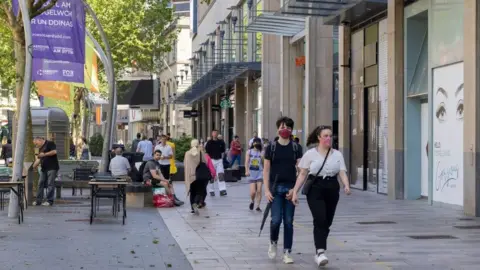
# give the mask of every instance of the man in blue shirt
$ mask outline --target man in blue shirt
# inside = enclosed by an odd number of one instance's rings
[[[137,147],[136,152],[140,152],[144,154],[143,159],[143,161],[148,161],[153,159],[153,145],[151,141],[149,140],[148,140],[147,136],[143,135],[142,139],[143,140],[139,142]]]

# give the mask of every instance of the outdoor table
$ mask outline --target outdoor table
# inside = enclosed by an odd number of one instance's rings
[[[18,200],[18,205],[20,209],[19,213],[18,214],[18,221],[20,225],[23,221],[24,199],[24,189],[25,185],[24,181],[19,181],[17,182],[0,182],[0,188],[8,188],[17,196]]]
[[[90,220],[90,224],[92,224],[96,209],[96,204],[97,200],[96,199],[97,195],[101,190],[103,188],[113,188],[116,193],[118,197],[122,199],[123,209],[122,223],[125,224],[126,214],[127,216],[126,209],[126,187],[129,182],[116,179],[118,181],[105,181],[99,180],[97,181],[93,180],[88,183],[91,187],[91,207]]]

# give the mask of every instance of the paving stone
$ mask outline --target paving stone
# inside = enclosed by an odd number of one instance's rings
[[[387,196],[355,190],[350,197],[342,194],[328,243],[329,269],[379,270],[390,269],[420,270],[431,269],[439,270],[446,269],[477,269],[480,262],[480,244],[480,230],[463,230],[452,227],[458,225],[480,225],[480,219],[458,220],[464,217],[461,209],[455,206],[443,205],[429,206],[426,201],[388,201]],[[197,247],[206,247],[226,265],[221,269],[315,269],[313,258],[314,249],[313,240],[313,224],[311,215],[305,200],[301,199],[295,213],[295,225],[293,255],[296,264],[284,266],[280,257],[271,262],[267,257],[269,229],[269,218],[260,237],[258,235],[262,214],[248,210],[248,184],[243,181],[228,184],[228,197],[207,197],[207,208],[202,210],[200,216],[191,215],[188,208],[158,209],[168,228],[189,260],[199,257],[195,253],[189,254],[188,248]],[[458,239],[428,240],[413,240],[410,235],[452,235]],[[391,221],[395,224],[379,224],[363,225],[356,223],[373,221]],[[176,190],[181,194],[185,188],[182,183],[176,183]],[[192,264],[193,269],[205,269],[199,264]],[[281,230],[280,235],[279,247],[283,246]],[[210,270],[216,267],[212,264]]]

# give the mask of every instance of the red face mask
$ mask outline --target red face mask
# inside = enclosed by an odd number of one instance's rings
[[[291,135],[292,131],[291,133],[291,130],[284,128],[286,129],[282,129],[278,132],[280,137],[282,137],[284,139],[289,139]]]
[[[331,144],[331,137],[324,137],[326,138],[321,138],[320,141],[321,144],[325,146],[330,146]]]

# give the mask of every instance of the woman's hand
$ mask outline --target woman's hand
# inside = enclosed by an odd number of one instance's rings
[[[250,173],[248,169],[245,171],[245,176],[248,176],[246,177],[250,176]]]
[[[350,195],[351,193],[350,187],[347,185],[345,185],[344,190],[344,191],[346,195]]]
[[[269,191],[271,190],[266,189],[265,192],[265,196],[268,201],[271,202],[273,201],[273,196],[271,192]]]
[[[297,192],[293,192],[291,199],[292,203],[296,206],[300,205],[299,204],[298,196]]]

